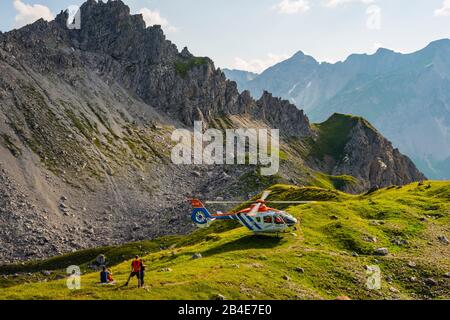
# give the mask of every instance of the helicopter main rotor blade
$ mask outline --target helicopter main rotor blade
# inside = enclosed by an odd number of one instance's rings
[[[281,204],[302,204],[319,203],[316,201],[277,201],[273,200],[275,201],[264,201],[268,203]],[[242,204],[252,202],[250,201],[205,201],[205,204]]]
[[[252,217],[256,216],[258,212],[261,205],[261,203],[257,203],[251,210],[248,214],[245,215],[247,215],[251,217]]]
[[[241,204],[249,201],[205,201],[205,204]]]
[[[260,200],[265,201],[270,194],[272,192],[269,190],[265,190],[267,191],[264,191]]]
[[[282,204],[304,204],[319,203],[316,201],[267,201],[267,203]]]
[[[205,201],[205,204],[238,204],[252,202],[251,200],[246,200],[248,201]],[[264,201],[270,195],[271,191],[267,190],[265,191],[264,191],[260,199],[258,200]]]

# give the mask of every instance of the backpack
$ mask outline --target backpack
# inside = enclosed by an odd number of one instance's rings
[[[132,266],[133,272],[139,272],[141,269],[141,261],[139,260],[133,260],[132,262]]]

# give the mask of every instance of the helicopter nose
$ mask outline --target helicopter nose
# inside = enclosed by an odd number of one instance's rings
[[[297,224],[298,220],[295,218],[290,216],[288,217],[284,217],[284,219],[287,225],[290,226],[295,226],[293,225]]]

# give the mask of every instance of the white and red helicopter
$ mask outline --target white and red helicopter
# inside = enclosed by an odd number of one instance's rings
[[[270,194],[270,191],[264,191],[261,198],[250,205],[250,207],[235,212],[225,213],[218,212],[214,214],[209,213],[201,201],[197,199],[191,199],[190,201],[193,207],[191,217],[193,221],[198,227],[203,228],[208,227],[214,220],[236,220],[255,234],[274,233],[280,233],[297,226],[298,220],[287,212],[268,207],[265,203],[282,204],[301,204],[316,203],[313,201],[265,201]],[[229,201],[207,201],[206,204],[240,204],[243,202]]]

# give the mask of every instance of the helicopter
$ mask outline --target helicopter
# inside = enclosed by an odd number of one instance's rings
[[[278,204],[300,204],[317,203],[314,201],[265,201],[271,192],[267,190],[263,192],[262,196],[247,208],[240,210],[236,212],[224,213],[219,212],[212,214],[207,210],[202,202],[198,199],[190,199],[193,210],[191,216],[192,221],[200,228],[204,228],[209,227],[212,222],[216,220],[236,220],[245,227],[256,234],[271,234],[284,232],[290,229],[295,229],[298,222],[296,218],[284,211],[279,210],[266,206],[267,203]],[[240,204],[243,202],[231,201],[206,201],[205,204]]]

